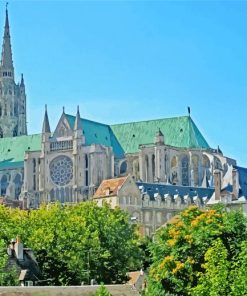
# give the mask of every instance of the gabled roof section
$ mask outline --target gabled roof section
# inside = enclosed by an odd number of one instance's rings
[[[99,187],[95,193],[94,198],[104,197],[113,196],[117,195],[118,190],[122,187],[123,183],[127,180],[128,176],[126,176],[124,177],[117,178],[111,179],[103,180]]]
[[[26,151],[37,151],[41,150],[41,134],[33,134],[35,135],[26,136],[22,136],[7,138],[1,138],[0,141],[0,169],[9,168],[13,168],[23,166],[24,156]]]
[[[112,128],[108,125],[81,118],[81,122],[80,124],[83,130],[83,133],[85,137],[85,141],[86,145],[97,144],[103,145],[105,146],[112,147],[114,153],[116,157],[120,158],[124,156],[124,151],[118,141],[111,129]],[[72,130],[74,128],[75,120],[75,116],[74,116],[66,114],[65,115]]]
[[[138,152],[139,144],[149,144],[154,143],[154,138],[156,134],[158,129],[164,134],[164,138],[165,144],[176,147],[181,148],[210,148],[207,142],[195,124],[190,116],[184,116],[180,117],[168,118],[154,120],[126,123],[121,124],[111,125],[111,127],[116,137],[126,153],[133,153]]]

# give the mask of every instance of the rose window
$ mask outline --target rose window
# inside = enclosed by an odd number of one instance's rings
[[[50,175],[52,180],[56,185],[63,186],[67,185],[72,179],[73,175],[73,167],[72,162],[70,158],[66,156],[60,156],[56,158],[52,160],[52,161],[50,164]]]

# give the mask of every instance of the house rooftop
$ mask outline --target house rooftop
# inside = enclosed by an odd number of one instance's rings
[[[128,177],[129,176],[125,176],[125,177],[116,178],[112,179],[103,180],[95,193],[94,198],[98,198],[103,197],[113,196],[117,195],[118,190],[122,187],[123,183],[125,182]]]

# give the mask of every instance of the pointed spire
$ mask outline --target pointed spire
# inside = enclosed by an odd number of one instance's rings
[[[1,58],[2,75],[5,77],[14,77],[14,72],[12,56],[11,44],[10,37],[9,21],[8,17],[8,13],[7,4],[6,5],[6,15],[5,22],[4,33],[2,49],[2,60]]]
[[[23,73],[21,75],[21,81],[20,86],[22,86],[23,88],[24,84],[24,80]]]
[[[81,121],[79,109],[79,106],[77,106],[77,111],[74,127],[74,131],[79,130],[83,129],[81,127]]]
[[[47,109],[47,105],[45,105],[45,112],[43,124],[42,133],[51,133],[50,128],[48,116]]]
[[[6,13],[5,24],[4,37],[10,37],[9,30],[9,26],[8,11],[8,7],[7,9],[8,5],[8,1],[6,4]]]

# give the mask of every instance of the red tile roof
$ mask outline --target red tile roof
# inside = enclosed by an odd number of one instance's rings
[[[125,181],[128,177],[129,176],[124,176],[126,177],[122,177],[113,179],[103,180],[99,187],[95,193],[94,198],[104,197],[113,196],[117,195],[118,190],[120,189]]]

